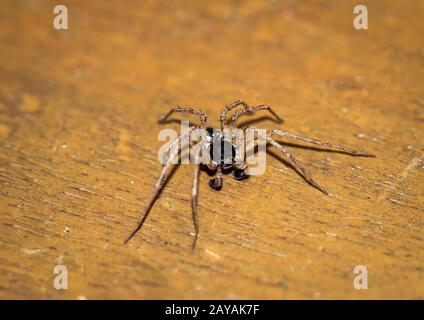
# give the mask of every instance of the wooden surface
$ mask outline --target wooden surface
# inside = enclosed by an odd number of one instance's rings
[[[423,1],[365,1],[369,11],[369,30],[357,31],[352,27],[354,1],[233,1],[172,2],[166,1],[60,1],[69,8],[69,30],[55,30],[52,25],[54,1],[9,1],[2,1],[0,8],[0,297],[21,299],[168,298],[294,298],[319,299],[424,298],[423,190],[424,50]],[[228,176],[220,193],[208,188],[208,175],[201,173],[199,206],[200,234],[197,251],[191,252],[192,227],[190,201],[192,166],[180,166],[153,209],[143,229],[127,247],[121,243],[135,225],[161,167],[156,152],[162,144],[156,137],[163,127],[179,128],[177,123],[158,125],[155,121],[175,104],[197,106],[208,113],[211,126],[218,126],[220,108],[240,98],[253,105],[268,103],[285,119],[284,129],[375,153],[377,158],[359,158],[292,145],[288,147],[305,165],[313,177],[334,194],[329,198],[310,186],[270,147],[266,173],[241,183]],[[63,263],[69,271],[69,290],[53,289],[53,267]],[[353,284],[355,265],[368,266],[368,290],[355,290]],[[262,128],[282,127],[267,119],[254,124]]]

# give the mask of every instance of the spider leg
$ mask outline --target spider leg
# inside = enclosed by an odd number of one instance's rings
[[[144,223],[159,194],[165,183],[167,179],[166,173],[172,162],[174,158],[178,156],[179,151],[179,147],[168,159],[165,165],[164,165],[155,185],[150,197],[143,211],[138,223],[136,227],[130,234],[124,242],[126,245],[136,233],[140,230]]]
[[[221,125],[221,129],[223,129],[225,124],[226,124],[226,117],[228,112],[234,108],[240,105],[245,106],[243,107],[247,108],[249,107],[247,103],[241,100],[236,100],[236,101],[227,106],[222,109],[220,117]]]
[[[220,167],[218,164],[214,178],[209,181],[209,186],[218,191],[221,190],[222,186],[222,177],[223,177],[221,165]]]
[[[267,132],[271,135],[275,134],[281,136],[285,137],[284,136],[304,141],[310,143],[318,145],[332,148],[340,150],[345,153],[356,156],[363,156],[374,157],[374,155],[369,153],[355,150],[342,146],[329,143],[306,137],[295,134],[281,130],[276,129],[278,130],[272,130]]]
[[[194,172],[193,176],[192,193],[191,205],[192,209],[192,214],[194,229],[195,233],[194,238],[192,245],[192,250],[196,249],[195,248],[199,233],[199,226],[197,218],[197,213],[198,191],[198,185],[200,169],[200,165],[199,164],[195,164]]]
[[[242,109],[236,111],[233,115],[231,119],[232,123],[232,129],[236,128],[236,123],[239,117],[244,114],[262,110],[266,110],[270,112],[275,118],[278,123],[282,123],[283,121],[269,106],[265,105],[261,105],[259,106],[249,106]]]
[[[203,111],[196,109],[195,109],[188,107],[176,107],[171,109],[170,110],[170,111],[161,118],[160,118],[158,122],[160,123],[164,123],[169,117],[172,113],[177,112],[193,114],[199,116],[201,123],[202,128],[206,128],[207,116]]]
[[[269,132],[266,136],[267,141],[274,146],[286,156],[292,164],[298,173],[310,184],[315,187],[322,192],[327,195],[330,195],[328,191],[313,180],[302,165],[299,162],[290,152],[278,143],[272,139],[270,135],[273,133]]]
[[[235,160],[233,165],[234,169],[234,178],[237,180],[243,180],[248,178],[249,176],[247,172],[248,172],[248,167],[246,163],[246,150],[247,146],[245,147],[245,140],[243,135],[243,139],[237,138],[235,142],[236,149],[236,153]],[[255,145],[253,145],[254,149]],[[244,134],[244,129],[243,132]]]
[[[242,131],[233,131],[233,144],[235,147],[236,154],[235,155],[234,163],[234,167],[238,169],[244,169],[245,164],[246,152],[245,148],[247,148],[247,146],[245,147],[246,142],[245,139],[245,132],[244,130]]]
[[[234,172],[234,178],[237,180],[244,180],[249,178],[248,170],[248,166],[246,165],[242,165],[244,166],[236,166]]]
[[[184,131],[182,135],[178,136],[168,147],[163,154],[162,161],[162,162],[164,165],[167,161],[168,155],[171,150],[182,140],[188,137],[189,138],[192,131],[195,131],[199,129],[199,127],[195,126],[193,126]]]

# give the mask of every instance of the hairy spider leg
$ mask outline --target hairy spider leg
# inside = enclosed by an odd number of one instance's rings
[[[283,119],[278,116],[272,109],[272,108],[267,105],[261,105],[259,106],[254,106],[246,107],[242,109],[236,111],[231,118],[232,123],[232,127],[233,131],[236,126],[237,121],[240,116],[244,114],[253,112],[263,110],[269,111],[275,118],[277,122],[278,123],[282,123]]]
[[[124,242],[126,245],[131,239],[142,227],[145,221],[159,194],[162,189],[168,178],[166,174],[173,161],[178,155],[181,148],[179,146],[175,151],[171,153],[166,162],[163,166],[161,172],[159,176],[149,199],[141,215],[138,223],[136,227],[130,234]],[[197,192],[196,190],[195,208],[197,213]],[[187,134],[190,134],[191,130],[198,129],[193,127],[188,130]],[[198,226],[195,225],[195,229],[198,234]],[[198,173],[195,174],[197,180],[198,178]],[[182,135],[177,138],[181,140]],[[194,239],[197,240],[197,235]],[[193,217],[196,215],[193,213]],[[197,224],[197,220],[195,223]],[[193,209],[193,203],[192,206]]]
[[[374,157],[375,155],[366,152],[354,150],[347,147],[326,142],[321,141],[314,139],[302,136],[288,132],[283,130],[277,130],[271,130],[267,132],[271,135],[275,134],[280,136],[293,138],[296,139],[306,142],[318,145],[332,148],[340,150],[344,152],[345,153],[356,156],[363,156]]]
[[[329,195],[329,192],[324,188],[314,181],[300,162],[285,148],[271,138],[272,133],[268,131],[265,135],[264,138],[265,138],[267,142],[276,147],[279,151],[283,153],[290,162],[296,171],[311,185],[315,187],[322,192],[327,195]],[[260,131],[256,128],[252,127],[250,127],[246,129],[255,130],[259,135]]]
[[[192,245],[192,250],[194,250],[195,249],[199,233],[199,226],[197,216],[198,191],[199,178],[200,172],[200,165],[197,160],[194,169],[193,177],[192,190],[192,197],[191,201],[192,213],[193,224],[195,233]],[[200,147],[198,152],[196,156],[199,157],[201,152],[201,148]]]
[[[247,103],[241,100],[236,100],[236,101],[227,106],[222,109],[220,117],[221,125],[221,129],[223,130],[225,125],[227,124],[226,117],[228,112],[234,108],[240,105],[244,106],[242,107],[248,108],[249,106]]]
[[[245,130],[241,131],[243,132],[243,136],[242,137],[234,135],[234,129],[233,132],[233,139],[235,139],[235,143],[233,140],[233,143],[236,147],[236,151],[235,162],[233,166],[234,168],[234,178],[237,180],[243,180],[248,178],[250,176],[247,174],[248,168],[246,161],[247,154],[246,150],[247,146],[245,140]],[[254,148],[257,143],[257,141],[255,141],[253,146]]]
[[[333,144],[302,136],[281,130],[276,129],[267,131],[266,137],[267,141],[274,146],[286,156],[292,164],[298,173],[309,183],[325,194],[329,196],[329,192],[326,189],[322,187],[312,179],[305,169],[300,163],[288,150],[272,139],[272,135],[277,135],[285,137],[285,136],[293,138],[318,145],[324,146],[340,150],[345,153],[356,156],[366,156],[373,157],[374,155],[366,152],[354,150],[343,146]],[[255,128],[249,128],[251,129],[258,130]]]
[[[330,195],[328,191],[313,180],[301,163],[286,149],[278,143],[272,139],[270,135],[267,134],[266,138],[268,142],[274,146],[286,156],[292,164],[298,173],[310,184],[315,187],[322,192],[327,195]]]
[[[189,107],[177,107],[173,108],[158,121],[159,123],[163,123],[175,112],[187,113],[192,114],[199,116],[201,122],[201,126],[202,128],[206,128],[207,116],[203,111]]]
[[[184,139],[189,138],[192,131],[196,131],[200,129],[198,126],[192,126],[194,127],[189,127],[188,129],[184,131],[182,135],[179,136],[171,143],[170,144],[163,154],[162,163],[165,164],[168,157],[169,152],[179,143]]]
[[[170,163],[174,157],[171,157],[168,161],[163,167],[160,175],[156,183],[149,199],[143,210],[142,214],[136,227],[130,234],[124,242],[124,244],[127,244],[136,233],[140,230],[144,223],[153,205],[157,198],[159,193],[164,185],[167,179],[166,173],[171,163]],[[172,154],[175,155],[179,153],[177,153]]]

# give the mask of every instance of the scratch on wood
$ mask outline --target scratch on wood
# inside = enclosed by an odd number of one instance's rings
[[[407,178],[411,171],[419,166],[422,162],[422,158],[424,154],[422,153],[420,157],[414,157],[405,168],[399,176],[398,181],[394,184],[393,184],[389,182],[389,186],[386,189],[380,196],[378,199],[379,201],[386,200],[388,199],[388,195],[394,191],[400,183],[404,182]]]

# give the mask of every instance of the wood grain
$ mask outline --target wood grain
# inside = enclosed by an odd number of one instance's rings
[[[367,1],[370,19],[368,30],[356,31],[352,26],[354,1],[228,1],[177,2],[159,1],[60,1],[69,7],[69,30],[55,30],[52,25],[54,1],[6,1],[0,8],[0,298],[25,299],[165,298],[280,299],[424,298],[423,189],[424,49],[422,41],[424,5],[422,1]],[[198,107],[208,113],[210,125],[218,127],[220,108],[240,98],[254,105],[267,103],[286,120],[283,126],[264,118],[254,125],[263,128],[285,128],[300,134],[376,153],[376,158],[360,158],[304,147],[299,143],[280,139],[305,165],[313,177],[333,194],[329,198],[310,186],[270,147],[266,173],[241,182],[228,176],[220,193],[209,188],[207,174],[201,172],[199,204],[200,235],[196,252],[191,251],[192,231],[190,200],[192,166],[180,165],[155,205],[141,232],[126,247],[121,243],[135,225],[161,167],[156,152],[162,144],[156,137],[163,127],[179,128],[178,124],[158,125],[156,120],[175,104]],[[53,267],[63,263],[69,270],[69,290],[55,290]],[[355,265],[366,265],[369,273],[368,290],[355,290],[353,284]],[[260,115],[243,120],[262,119]]]

